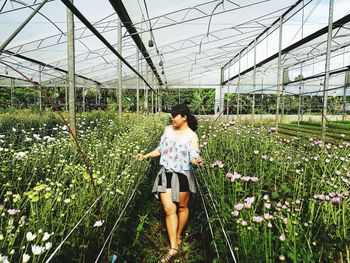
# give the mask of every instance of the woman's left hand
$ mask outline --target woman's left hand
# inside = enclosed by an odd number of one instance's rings
[[[196,158],[193,158],[191,161],[192,164],[200,167],[203,166],[204,162],[203,161],[200,157]]]

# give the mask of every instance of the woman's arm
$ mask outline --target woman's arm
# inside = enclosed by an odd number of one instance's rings
[[[196,154],[191,158],[191,162],[192,164],[197,166],[201,166],[203,165],[203,161],[199,155],[199,145],[198,138],[197,134],[194,134],[193,139],[191,141],[191,151],[194,151]]]
[[[146,154],[137,154],[135,158],[138,160],[144,160],[144,159],[157,157],[161,155],[160,151],[160,147],[159,145],[156,149]],[[165,135],[167,127],[165,127],[162,137],[162,139],[164,135]]]
[[[160,156],[160,153],[158,149],[156,149],[146,154],[141,154],[141,153],[136,155],[136,159],[139,160],[143,160],[148,158],[152,158]]]

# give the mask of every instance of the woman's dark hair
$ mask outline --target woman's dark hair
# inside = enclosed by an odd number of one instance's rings
[[[194,115],[190,114],[186,115],[188,114],[181,115],[183,114],[180,115],[184,116],[182,117],[187,116],[187,122],[189,127],[194,131],[196,131],[198,127],[198,125],[196,117]]]

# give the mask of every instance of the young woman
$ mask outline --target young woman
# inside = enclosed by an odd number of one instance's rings
[[[172,125],[166,126],[159,145],[155,150],[144,155],[140,154],[136,157],[140,160],[160,156],[160,162],[161,168],[155,180],[152,192],[161,200],[166,216],[166,224],[170,245],[168,252],[162,257],[161,262],[171,262],[178,252],[179,246],[181,244],[183,231],[188,221],[189,211],[188,204],[190,192],[195,193],[196,191],[195,183],[192,171],[192,165],[200,166],[203,163],[199,155],[198,137],[195,132],[197,128],[197,121],[185,104],[178,104],[170,110],[165,112],[171,113]]]

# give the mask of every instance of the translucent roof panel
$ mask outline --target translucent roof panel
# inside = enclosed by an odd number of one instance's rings
[[[300,2],[292,16],[285,19],[284,29],[283,47],[289,46],[326,25],[328,17],[328,0],[301,1],[293,0],[205,0],[180,0],[176,1],[164,0],[124,0],[123,3],[150,56],[163,83],[167,82],[170,87],[184,86],[197,87],[220,85],[220,69],[250,44],[296,3]],[[6,47],[0,55],[0,76],[6,77],[23,78],[22,74],[36,81],[54,81],[61,83],[65,82],[67,67],[67,8],[60,0],[48,0],[40,10]],[[98,82],[108,87],[116,83],[118,58],[75,16],[75,49],[76,73],[79,77],[79,85],[93,86]],[[118,16],[108,0],[74,0],[74,5],[111,45],[116,48],[119,41],[117,32]],[[3,45],[30,14],[39,7],[43,0],[0,0],[0,45]],[[323,36],[313,42],[292,51],[283,58],[286,66],[294,67],[300,59],[321,56],[325,46],[325,37]],[[278,28],[275,24],[267,34],[261,36],[257,48],[257,60],[261,61],[278,50]],[[131,66],[137,68],[136,45],[124,26],[122,32],[122,55]],[[230,72],[225,71],[225,77],[230,77],[238,72],[249,68],[253,63],[253,52],[250,47],[242,56],[241,66],[237,66],[237,58],[230,66]],[[258,69],[258,74],[266,79],[267,83],[275,82],[276,75],[276,61],[272,61]],[[336,0],[334,10],[334,21],[348,14],[350,10],[350,2],[346,0]],[[345,27],[334,33],[334,40],[345,47],[349,41],[349,29]],[[136,74],[123,64],[123,78],[130,87],[135,85]],[[146,62],[141,55],[139,71],[145,76]],[[147,46],[150,39],[154,41],[154,47]]]

